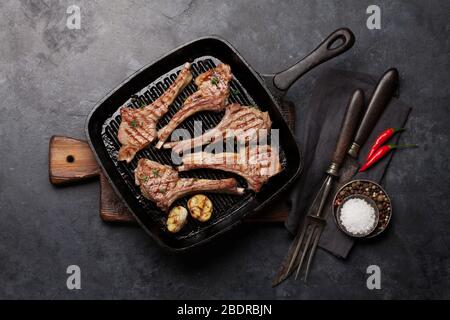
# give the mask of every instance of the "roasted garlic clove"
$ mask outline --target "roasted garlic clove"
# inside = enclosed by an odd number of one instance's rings
[[[172,209],[169,214],[167,221],[167,228],[169,232],[174,233],[175,233],[181,230],[183,226],[187,223],[187,219],[188,213],[187,209],[181,206],[177,206]]]
[[[202,222],[205,222],[209,220],[211,216],[213,209],[213,205],[211,201],[207,196],[200,194],[198,194],[189,199],[188,204],[187,202],[188,208],[190,213],[193,218]]]

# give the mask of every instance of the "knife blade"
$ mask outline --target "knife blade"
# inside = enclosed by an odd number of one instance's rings
[[[356,134],[353,142],[348,152],[349,157],[347,157],[342,168],[339,181],[339,185],[343,184],[351,180],[358,170],[360,166],[357,160],[359,154],[360,148],[364,145],[383,112],[398,89],[399,79],[399,74],[397,69],[391,68],[382,75],[371,97],[366,111]]]

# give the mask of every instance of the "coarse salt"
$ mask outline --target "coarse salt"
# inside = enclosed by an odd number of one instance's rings
[[[341,209],[340,217],[340,221],[346,230],[352,234],[358,235],[363,234],[369,233],[374,226],[376,219],[375,209],[366,201],[364,199],[356,198],[351,198],[344,203]]]

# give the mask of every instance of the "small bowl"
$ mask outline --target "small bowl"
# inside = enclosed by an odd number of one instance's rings
[[[383,209],[378,208],[379,216],[379,222],[377,228],[368,236],[364,238],[366,239],[373,238],[378,236],[385,231],[388,227],[392,218],[393,210],[392,206],[392,202],[389,196],[385,190],[377,183],[373,181],[365,179],[359,179],[350,181],[344,185],[337,191],[333,200],[332,208],[333,212],[333,218],[335,223],[337,224],[337,219],[336,219],[338,204],[338,199],[340,204],[345,198],[340,197],[340,193],[350,186],[356,182],[361,183],[369,183],[371,188],[375,187],[377,192],[384,196],[387,200],[388,207]],[[364,192],[361,190],[356,190],[345,197],[355,195],[364,195],[360,192]],[[380,203],[373,198],[371,198],[377,205]]]
[[[336,213],[335,219],[338,226],[340,230],[349,236],[356,238],[363,238],[368,236],[377,228],[379,220],[379,210],[375,202],[370,198],[364,195],[356,194],[353,195],[346,197],[338,207]],[[342,224],[340,219],[341,215],[341,210],[343,206],[347,201],[353,199],[361,199],[367,202],[375,211],[375,220],[373,226],[365,233],[358,234],[354,234],[346,230],[346,229]]]

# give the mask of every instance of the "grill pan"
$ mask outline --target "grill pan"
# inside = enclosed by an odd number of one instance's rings
[[[354,43],[354,36],[350,30],[344,28],[336,30],[305,58],[290,68],[277,74],[259,75],[228,42],[217,37],[206,37],[195,40],[172,51],[159,60],[144,67],[127,79],[98,103],[88,116],[85,130],[88,142],[102,169],[116,193],[121,197],[144,230],[162,246],[177,251],[182,251],[205,242],[237,225],[247,215],[256,212],[273,200],[292,183],[299,174],[302,167],[302,158],[297,144],[293,135],[281,114],[279,103],[288,89],[299,77],[318,65],[350,49]],[[269,180],[259,193],[248,192],[242,196],[219,194],[208,194],[213,203],[214,211],[211,220],[206,223],[199,223],[190,218],[187,225],[177,234],[171,234],[165,230],[166,214],[159,210],[153,203],[142,196],[138,187],[134,185],[134,173],[138,159],[144,157],[165,164],[171,165],[171,151],[164,149],[158,150],[152,145],[138,153],[130,164],[117,161],[117,154],[120,147],[117,138],[117,132],[120,122],[119,107],[125,105],[136,108],[152,102],[165,91],[175,79],[181,67],[187,61],[192,63],[192,72],[194,77],[222,62],[230,65],[234,78],[231,83],[232,92],[229,101],[248,105],[257,105],[262,111],[268,111],[273,123],[272,128],[279,130],[280,144],[280,159],[284,170]],[[189,130],[192,134],[194,121],[202,121],[203,132],[217,126],[224,113],[202,112],[186,120],[180,127]],[[235,177],[242,187],[246,186],[245,180],[233,174],[212,170],[204,169],[180,173],[180,177],[192,177],[212,179]],[[158,129],[165,125],[182,105],[186,97],[197,90],[192,82],[181,93],[158,124]],[[186,205],[187,199],[182,197],[174,205]]]

